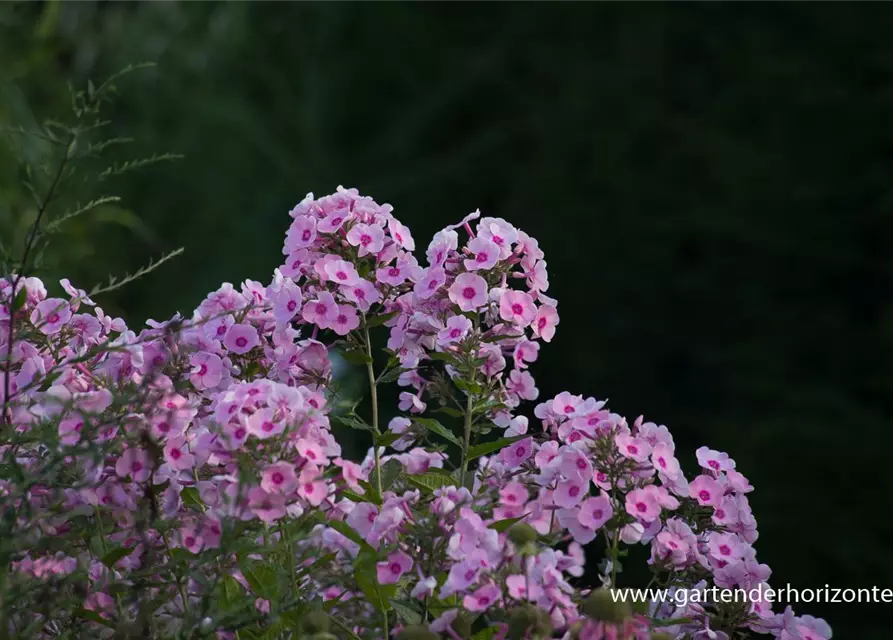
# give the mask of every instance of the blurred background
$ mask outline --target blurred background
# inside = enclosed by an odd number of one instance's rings
[[[277,264],[290,208],[310,190],[321,196],[344,184],[392,205],[423,247],[434,231],[476,209],[507,218],[538,239],[548,258],[552,295],[560,300],[561,326],[533,369],[544,399],[566,389],[608,399],[616,411],[670,425],[689,471],[700,444],[729,452],[757,489],[750,498],[760,525],[759,557],[772,566],[774,586],[893,588],[893,537],[890,429],[893,415],[893,7],[881,4],[523,4],[33,3],[0,6],[0,125],[17,126],[68,113],[68,82],[80,87],[137,61],[155,61],[159,66],[121,81],[122,96],[113,112],[119,133],[137,138],[126,157],[172,151],[185,159],[123,176],[111,186],[124,201],[73,221],[58,235],[42,275],[48,281],[66,275],[86,289],[110,274],[132,271],[163,252],[184,245],[185,255],[100,302],[133,324],[191,309],[222,281],[267,280]],[[890,638],[889,605],[799,604],[797,612],[827,618],[839,638]],[[6,136],[0,154],[0,234],[13,239],[33,216],[15,162],[17,144]]]

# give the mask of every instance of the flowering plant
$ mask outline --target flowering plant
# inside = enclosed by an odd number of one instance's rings
[[[281,264],[268,284],[247,280],[237,287],[226,283],[200,303],[191,316],[156,322],[137,332],[102,311],[87,293],[62,280],[63,295],[51,296],[38,278],[10,275],[0,281],[2,436],[0,478],[0,619],[2,632],[26,637],[339,638],[427,638],[730,639],[760,633],[787,640],[830,639],[825,621],[772,610],[771,602],[619,602],[615,590],[628,546],[645,545],[653,583],[669,589],[750,588],[766,583],[771,570],[755,558],[757,527],[746,496],[753,488],[728,455],[703,447],[697,450],[698,474],[685,477],[666,426],[616,415],[602,401],[566,392],[526,409],[540,395],[529,369],[560,323],[542,251],[534,239],[504,220],[475,213],[435,234],[420,265],[412,233],[384,206],[347,188],[320,199],[309,195],[292,210]],[[371,412],[336,411],[339,386],[331,364],[336,357],[365,369]],[[367,433],[373,444],[362,461],[346,460],[330,428],[333,421]],[[400,414],[384,424],[377,396],[397,385]],[[587,556],[601,556],[599,588],[582,583]]]

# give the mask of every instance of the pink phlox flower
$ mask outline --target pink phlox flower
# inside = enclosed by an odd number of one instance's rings
[[[526,327],[530,325],[536,317],[536,306],[531,296],[527,293],[509,289],[502,294],[499,307],[500,316],[503,320],[513,323],[519,327]]]
[[[351,245],[359,248],[358,256],[363,257],[370,254],[377,254],[384,248],[384,231],[382,227],[378,225],[372,225],[361,223],[356,223],[347,234],[347,241]]]
[[[469,271],[481,269],[488,270],[494,267],[500,256],[500,247],[489,239],[479,237],[471,240],[468,244],[468,249],[474,257],[465,259],[464,265]]]
[[[486,280],[478,275],[467,273],[458,275],[448,291],[449,299],[463,311],[467,312],[477,310],[487,303],[488,295],[488,289]]]
[[[400,578],[400,577],[411,569],[413,565],[413,561],[411,557],[402,551],[397,551],[390,554],[386,561],[376,563],[378,584],[395,584]]]
[[[239,323],[231,325],[227,330],[223,342],[225,347],[230,351],[237,354],[245,354],[260,344],[260,339],[256,328],[248,324]]]

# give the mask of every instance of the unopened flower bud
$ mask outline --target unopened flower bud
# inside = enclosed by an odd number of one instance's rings
[[[453,621],[451,625],[452,628],[459,637],[464,638],[471,637],[472,621],[466,614],[459,614]]]
[[[515,525],[508,530],[508,538],[516,547],[522,547],[537,540],[538,535],[536,531],[531,525],[524,523],[520,523]]]
[[[431,631],[424,625],[410,625],[401,630],[396,637],[396,640],[439,640],[440,636],[437,634]]]
[[[551,635],[552,629],[551,618],[547,612],[530,605],[515,608],[510,612],[507,639],[512,640],[523,640],[531,636],[536,637],[547,637]]]
[[[594,620],[612,623],[620,623],[627,619],[632,613],[630,605],[626,602],[620,601],[615,591],[608,589],[603,588],[593,591],[583,604],[582,609],[585,615]]]
[[[308,634],[316,634],[329,632],[330,622],[328,615],[323,611],[312,611],[302,618],[301,623],[303,630]]]

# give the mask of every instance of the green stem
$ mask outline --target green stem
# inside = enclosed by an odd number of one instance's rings
[[[467,472],[468,462],[468,454],[470,447],[472,428],[472,418],[473,396],[469,391],[464,414],[464,429],[460,478],[460,485],[464,487]]]
[[[189,611],[188,596],[182,580],[179,574],[171,568],[171,572],[173,576],[181,598],[183,602],[184,614],[188,615]],[[162,539],[169,558],[173,563],[173,561],[171,549],[168,542],[166,533],[162,533]]]
[[[280,525],[280,534],[284,539],[286,546],[286,552],[288,555],[288,565],[291,578],[290,581],[292,584],[294,591],[294,595],[297,599],[300,595],[294,558],[294,554],[287,526],[284,523]]]
[[[374,470],[376,486],[380,498],[383,492],[381,466],[380,456],[377,441],[380,435],[379,424],[377,386],[373,363],[371,341],[368,329],[368,326],[364,326],[364,339],[366,348],[367,362],[367,370],[372,408],[373,451],[375,466]],[[384,638],[390,638],[387,610],[384,607],[382,602],[381,610],[384,632]]]
[[[346,624],[333,615],[329,617],[337,626],[349,635],[352,640],[360,640],[360,637],[349,628]]]
[[[382,493],[381,470],[380,456],[377,443],[375,442],[380,434],[379,425],[377,387],[373,364],[371,342],[369,334],[368,327],[364,327],[364,337],[366,349],[367,361],[367,371],[370,389],[370,395],[372,407],[372,428],[375,437],[373,441],[373,449],[375,465],[374,471],[376,482],[376,488],[380,497]]]

